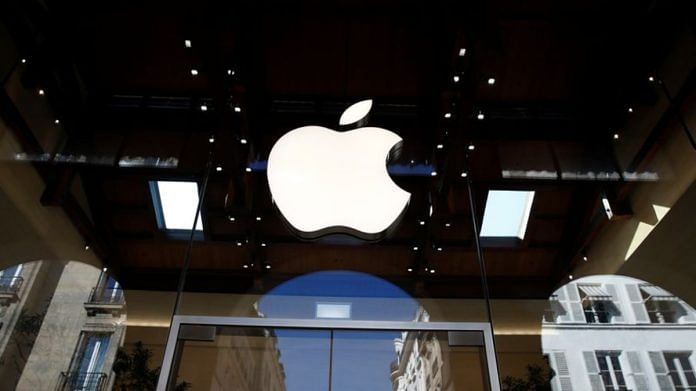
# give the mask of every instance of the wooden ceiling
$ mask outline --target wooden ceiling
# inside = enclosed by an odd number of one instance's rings
[[[673,4],[539,1],[442,2],[300,1],[284,4],[268,2],[167,2],[64,5],[51,2],[39,9],[14,0],[5,8],[18,18],[7,21],[19,45],[36,54],[41,82],[52,87],[51,104],[62,115],[69,137],[62,154],[87,156],[88,164],[71,165],[68,171],[83,183],[100,252],[127,289],[175,289],[188,243],[157,228],[148,182],[159,179],[204,180],[208,159],[223,171],[212,170],[203,205],[204,238],[193,243],[188,290],[241,292],[266,290],[294,276],[319,270],[350,269],[384,277],[416,295],[447,297],[481,297],[481,271],[476,256],[468,186],[470,182],[478,227],[489,189],[535,190],[536,195],[525,239],[516,246],[484,248],[485,265],[493,297],[545,297],[559,284],[601,223],[600,194],[617,194],[621,180],[571,179],[572,175],[620,172],[613,157],[611,135],[626,119],[625,105],[649,108],[656,98],[645,77],[661,61],[673,30],[669,19],[675,11]],[[403,152],[390,165],[425,167],[425,175],[394,175],[394,181],[413,194],[411,205],[394,235],[378,243],[332,240],[304,242],[292,237],[273,207],[263,169],[246,172],[244,167],[265,162],[272,144],[285,132],[309,123],[335,128],[342,109],[365,97],[376,100],[369,124],[390,129],[404,137]],[[126,156],[177,160],[177,167],[119,167],[118,161]],[[544,171],[557,175],[547,180],[522,175]],[[53,167],[59,176],[67,167]]]

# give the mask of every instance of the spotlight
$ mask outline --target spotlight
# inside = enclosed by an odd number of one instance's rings
[[[55,119],[54,122],[55,124],[59,124],[60,122],[60,120],[59,119]]]
[[[90,246],[89,244],[85,244],[84,246],[84,250],[86,251],[90,250]]]
[[[424,224],[425,226],[425,221],[423,220],[419,220],[419,225],[423,226]]]
[[[431,268],[429,271],[430,274],[434,274],[436,272],[434,268]]]
[[[583,261],[587,262],[588,261],[588,257],[585,255],[582,256]]]
[[[572,274],[569,274],[568,278],[571,280],[573,280],[573,278],[574,278]]]
[[[208,109],[207,105],[204,104],[200,106],[200,110],[205,112],[205,111],[209,110]]]
[[[473,144],[469,144],[468,146],[468,150],[471,151],[475,150],[475,145]]]
[[[613,139],[617,140],[618,138],[619,140],[619,135],[620,134],[616,133],[613,135]]]
[[[443,248],[441,247],[437,247],[437,249],[435,249],[439,252],[443,251]]]
[[[190,71],[191,75],[196,76],[198,75],[198,70],[196,69],[191,69]]]
[[[444,114],[444,118],[451,118],[452,114],[449,112],[448,112]]]
[[[265,269],[270,270],[272,267],[270,263],[266,263],[264,266]]]
[[[246,269],[250,266],[249,265],[245,263],[242,267],[245,269]]]
[[[243,245],[242,242],[238,241],[237,243],[236,241],[236,245],[239,247]]]
[[[43,96],[45,93],[45,91],[43,89],[39,89],[38,92],[38,94]]]
[[[186,39],[184,43],[185,43],[185,47],[187,48],[191,48],[192,46],[191,40]]]
[[[245,138],[241,138],[240,141],[241,144],[247,144],[247,140]]]
[[[489,79],[488,77],[487,83],[490,85],[494,85],[496,81],[496,79],[492,77],[490,77]]]
[[[418,251],[419,249],[419,247],[417,246],[413,246],[413,251]]]
[[[228,216],[228,220],[232,222],[233,222],[237,219],[233,216]]]
[[[477,119],[479,120],[483,120],[485,117],[484,113],[481,111],[479,111],[477,115]]]
[[[407,270],[409,272],[413,272],[413,268],[412,267],[408,267]]]
[[[444,147],[444,145],[442,144],[437,144],[436,148],[439,149],[443,149]]]
[[[252,168],[250,167],[246,167],[245,170],[247,172],[252,172]]]
[[[460,79],[460,77],[455,75],[454,77],[453,75],[453,79],[454,83],[458,83]]]
[[[260,245],[262,246],[260,247],[267,247],[267,244],[264,242],[263,241]]]
[[[216,169],[217,172],[221,172],[223,170],[221,166],[217,166]]]
[[[630,107],[627,109],[628,113],[633,113],[633,111],[634,111],[632,107]]]
[[[227,71],[227,75],[232,76],[235,74],[235,71],[231,70],[233,69],[228,69]]]
[[[445,222],[445,227],[448,228],[452,227],[451,226],[451,223],[447,222],[446,224]]]
[[[458,53],[459,57],[464,57],[466,53],[466,48],[460,48]]]
[[[237,106],[234,107],[234,112],[238,113],[241,112],[241,107]]]
[[[656,79],[652,76],[649,76],[648,78],[649,82],[654,82],[655,80]]]
[[[462,178],[466,178],[468,175],[468,173],[464,171],[463,172],[462,171],[460,175]]]
[[[431,171],[430,175],[433,177],[437,176],[437,172],[435,171]]]
[[[262,219],[262,217],[261,216],[257,216],[256,219],[256,221],[261,221]]]
[[[24,58],[22,58],[21,61],[22,64],[24,64],[28,61]]]
[[[215,138],[214,136],[210,136],[208,140],[210,142],[208,143],[213,143],[215,142]]]

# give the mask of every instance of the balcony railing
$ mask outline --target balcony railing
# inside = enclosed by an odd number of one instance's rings
[[[105,373],[97,372],[61,372],[61,383],[59,389],[61,391],[100,391],[105,390],[106,386],[107,375]]]
[[[21,288],[23,281],[23,277],[0,277],[0,293],[9,294],[17,294]]]
[[[124,300],[123,290],[120,288],[94,288],[90,296],[88,303],[91,304],[100,304],[104,305],[115,304],[123,304]]]

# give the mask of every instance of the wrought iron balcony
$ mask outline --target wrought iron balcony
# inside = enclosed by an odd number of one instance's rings
[[[58,390],[63,391],[100,391],[105,390],[107,383],[107,376],[105,373],[97,372],[78,372],[75,371],[71,372],[61,372],[61,382]]]
[[[0,305],[7,305],[15,302],[19,299],[18,295],[24,281],[22,277],[0,277]]]
[[[111,313],[115,316],[120,315],[125,303],[123,290],[120,288],[111,288],[95,287],[92,291],[87,302],[85,304],[85,308],[90,316],[93,316],[99,313]]]

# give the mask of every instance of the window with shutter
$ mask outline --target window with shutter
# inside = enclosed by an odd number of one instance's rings
[[[573,389],[569,371],[564,351],[557,351],[552,354],[553,359],[551,364],[554,371],[558,380],[558,390],[563,391],[572,391]]]
[[[634,386],[634,391],[649,391],[646,377],[641,362],[640,352],[630,351],[625,353],[628,361],[631,372],[631,376],[633,380]]]
[[[594,351],[587,351],[583,353],[583,357],[588,375],[591,388],[592,391],[604,391],[605,389],[601,378],[599,374],[599,369],[595,355]]]
[[[656,374],[657,381],[660,391],[676,391],[675,387],[668,373],[668,368],[663,356],[662,352],[648,352],[654,370]]]
[[[579,322],[584,323],[586,322],[584,312],[582,307],[581,300],[576,284],[569,284],[565,286],[565,288],[567,293],[568,307],[571,314],[571,318],[573,322]]]
[[[628,284],[625,285],[631,305],[636,322],[637,323],[651,323],[646,309],[644,304],[642,295],[638,285],[636,284]]]
[[[613,306],[611,309],[612,315],[611,319],[611,323],[624,323],[624,318],[622,310],[616,288],[613,284],[605,284],[605,288],[612,298],[613,302]]]
[[[689,360],[690,352],[664,352],[664,358],[666,363],[668,374],[677,390],[696,390],[696,376]]]

